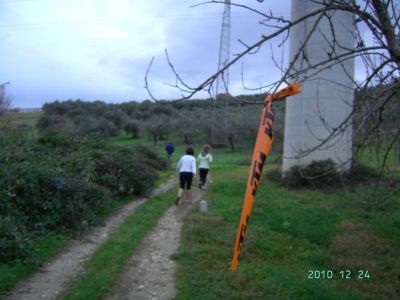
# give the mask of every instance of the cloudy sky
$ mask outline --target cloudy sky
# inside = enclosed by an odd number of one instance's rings
[[[114,103],[134,100],[141,101],[149,98],[144,86],[144,76],[151,57],[155,59],[149,78],[152,91],[156,97],[164,99],[174,99],[180,96],[180,92],[164,83],[174,83],[174,77],[171,73],[165,60],[164,49],[168,49],[171,59],[180,75],[190,84],[195,85],[200,83],[216,70],[218,61],[219,42],[223,8],[219,3],[190,7],[202,1],[153,0],[0,0],[0,83],[9,82],[7,93],[13,97],[13,107],[38,107],[53,100],[80,99],[91,101],[98,99]],[[260,20],[257,16],[245,10],[233,6],[232,11],[231,38],[231,55],[237,53],[244,48],[238,41],[239,38],[246,43],[253,43],[267,29],[257,24]],[[257,88],[280,75],[271,73],[271,49],[267,44],[259,53],[244,60],[246,86]],[[252,0],[253,5],[273,10],[276,14],[289,16],[290,12],[290,1],[269,0],[261,4]],[[230,72],[230,91],[234,94],[247,93],[242,88],[240,72],[241,63]],[[201,94],[197,97],[207,97]]]

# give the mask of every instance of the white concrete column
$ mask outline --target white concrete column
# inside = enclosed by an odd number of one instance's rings
[[[315,148],[325,139],[329,137],[333,129],[337,127],[351,114],[354,94],[354,60],[350,59],[324,70],[322,66],[319,72],[304,81],[301,94],[288,98],[286,105],[283,170],[285,172],[295,165],[306,165],[315,160],[331,159],[338,164],[340,170],[345,170],[351,167],[352,145],[352,129],[349,125],[341,134],[329,141],[316,150],[302,157],[301,152]],[[297,70],[307,67],[311,64],[316,64],[327,59],[333,37],[330,24],[327,19],[323,18],[308,42],[304,55],[294,64]],[[355,42],[354,35],[353,18],[351,13],[336,11],[330,12],[332,16],[331,21],[335,30],[335,38],[340,47],[353,48]],[[317,20],[318,15],[296,26],[290,33],[290,60],[291,62]],[[292,20],[295,20],[316,9],[321,6],[308,0],[292,0]],[[314,69],[301,76],[301,80],[315,73]],[[336,50],[337,55],[345,51],[338,46]]]

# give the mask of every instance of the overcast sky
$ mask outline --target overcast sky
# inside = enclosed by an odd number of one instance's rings
[[[79,99],[90,101],[97,99],[115,103],[133,100],[141,101],[149,98],[144,86],[144,75],[151,58],[156,57],[149,79],[151,87],[156,97],[166,99],[178,98],[180,94],[177,90],[166,86],[165,82],[174,83],[174,79],[166,63],[163,49],[168,49],[171,59],[180,75],[190,84],[197,85],[217,69],[220,33],[223,9],[223,5],[213,4],[191,7],[201,1],[108,0],[0,0],[0,83],[10,82],[6,91],[13,97],[13,107],[40,107],[43,103],[56,100]],[[249,43],[256,41],[266,28],[257,24],[260,20],[256,15],[233,6],[231,25],[231,55],[237,53],[244,48],[237,40]],[[271,50],[268,44],[256,55],[244,60],[246,84],[251,87],[257,87],[277,78],[279,74],[271,72]],[[268,0],[261,4],[254,0],[250,4],[273,10],[277,14],[290,16],[290,0]],[[230,90],[232,94],[249,93],[242,89],[240,74],[241,64],[230,72]],[[197,97],[207,97],[201,94]]]

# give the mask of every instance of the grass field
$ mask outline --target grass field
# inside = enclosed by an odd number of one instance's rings
[[[33,130],[35,127],[37,121],[43,113],[41,112],[36,112],[34,113],[15,113],[8,115],[7,114],[4,118],[4,122],[19,126],[23,126],[28,127],[28,128]]]
[[[209,206],[209,213],[192,212],[185,221],[181,248],[175,257],[179,264],[178,277],[178,299],[383,299],[395,299],[400,297],[400,262],[398,253],[400,253],[400,199],[393,200],[389,210],[365,210],[360,204],[359,199],[368,195],[374,187],[361,187],[349,192],[339,189],[326,193],[316,190],[291,190],[283,187],[265,177],[261,181],[247,231],[244,245],[237,271],[233,273],[230,269],[234,243],[242,206],[248,171],[248,166],[242,166],[250,158],[247,152],[233,154],[227,153],[214,153],[215,161],[212,172],[214,182],[209,188],[206,196]],[[271,161],[267,161],[266,169],[275,167]]]

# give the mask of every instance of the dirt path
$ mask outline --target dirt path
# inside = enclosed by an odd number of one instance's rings
[[[126,264],[125,269],[120,275],[117,283],[109,300],[123,299],[148,300],[164,300],[171,299],[176,296],[175,279],[176,262],[169,257],[175,253],[179,245],[182,225],[184,217],[202,198],[204,192],[194,187],[190,200],[182,201],[180,205],[170,207],[159,220],[150,233],[146,235],[141,244],[133,254]]]
[[[137,207],[147,201],[147,198],[140,198],[124,206],[117,212],[104,221],[104,225],[95,227],[86,234],[78,239],[70,242],[64,251],[47,263],[34,275],[26,281],[22,282],[9,294],[4,297],[4,299],[32,300],[45,299],[56,299],[65,286],[82,271],[83,263],[108,237],[126,218],[134,212]],[[158,195],[165,192],[177,184],[174,177],[170,177],[167,182],[156,189],[150,195],[150,197]]]

